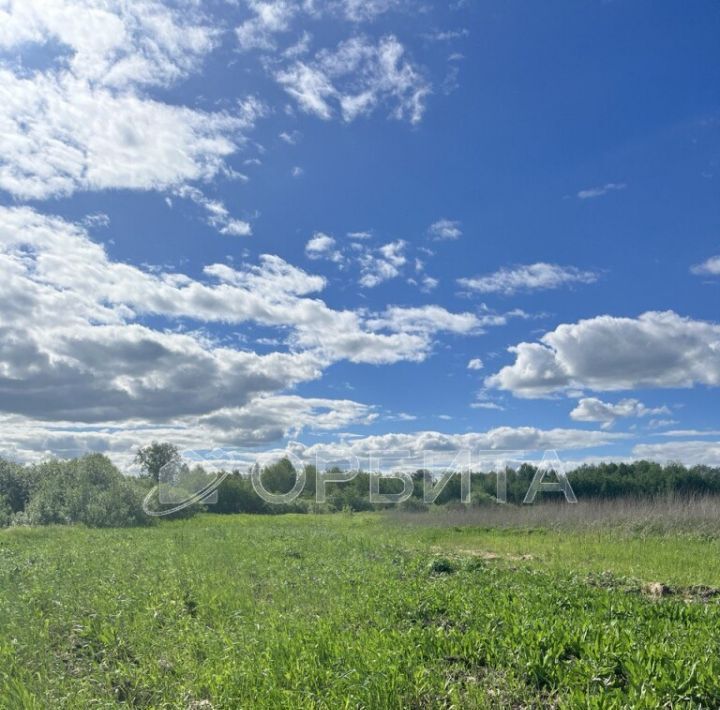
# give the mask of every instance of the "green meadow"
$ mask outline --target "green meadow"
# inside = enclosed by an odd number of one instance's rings
[[[713,585],[720,583],[717,539],[711,535],[598,530],[492,529],[438,517],[361,514],[262,516],[201,516],[151,527],[117,530],[76,527],[14,528],[0,532],[0,706],[10,709],[27,708],[460,708],[558,707],[563,708],[715,708],[720,706],[720,610]]]

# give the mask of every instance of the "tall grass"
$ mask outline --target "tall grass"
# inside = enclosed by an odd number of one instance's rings
[[[471,527],[487,529],[544,529],[564,531],[601,531],[610,530],[631,535],[671,535],[684,534],[706,537],[720,537],[720,496],[663,496],[649,499],[630,498],[607,500],[593,499],[571,504],[555,500],[520,506],[497,504],[468,507],[436,507],[425,513],[390,512],[389,516],[400,522],[432,527]]]

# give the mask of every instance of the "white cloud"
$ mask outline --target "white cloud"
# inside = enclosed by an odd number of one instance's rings
[[[538,397],[575,388],[585,388],[597,391],[610,391],[649,388],[691,387],[698,384],[714,387],[720,385],[720,325],[682,317],[672,311],[645,313],[636,319],[600,316],[572,324],[564,324],[543,336],[539,343],[522,342],[509,350],[515,355],[515,362],[485,380],[488,386],[508,390],[521,397]]]
[[[691,269],[691,273],[698,275],[720,275],[720,255],[708,258],[705,262],[692,266]]]
[[[659,444],[637,444],[632,451],[634,458],[652,460],[662,463],[679,462],[689,466],[698,465],[720,466],[720,442],[696,441],[678,441]]]
[[[361,271],[360,285],[366,288],[373,288],[386,281],[398,277],[401,272],[401,268],[406,264],[407,259],[404,253],[407,243],[402,239],[386,244],[373,251],[369,249],[362,251],[359,256]]]
[[[433,277],[426,275],[424,275],[421,280],[420,285],[420,290],[425,293],[428,293],[434,290],[439,284],[439,280]]]
[[[443,218],[434,223],[429,227],[428,232],[431,237],[436,240],[455,240],[462,236],[461,223],[456,220],[451,220]]]
[[[303,431],[339,431],[345,426],[370,424],[378,416],[372,407],[348,400],[330,400],[280,395],[258,398],[241,408],[219,410],[208,416],[179,418],[166,424],[137,422],[122,428],[112,426],[80,427],[70,422],[45,421],[17,416],[0,417],[0,437],[7,443],[3,455],[25,461],[37,461],[49,456],[72,457],[93,451],[106,453],[122,467],[130,467],[136,448],[156,440],[172,441],[183,450],[207,451],[216,447],[226,447],[231,450],[227,461],[218,461],[219,465],[247,467],[256,460],[270,460],[289,453],[308,463],[319,461],[358,464],[368,469],[371,455],[374,460],[393,461],[393,468],[419,468],[424,462],[431,466],[451,465],[458,453],[472,451],[474,462],[492,464],[505,454],[512,460],[519,458],[537,459],[544,450],[568,451],[607,445],[626,439],[624,434],[568,429],[543,430],[530,427],[500,427],[483,432],[452,434],[428,431],[407,434],[391,433],[376,436],[338,435],[331,441],[310,446],[291,440],[283,450],[266,448]],[[412,422],[412,416],[399,415],[395,419]]]
[[[104,213],[92,213],[83,218],[82,225],[87,228],[95,228],[106,227],[110,225],[110,219],[108,215]]]
[[[0,170],[0,188],[18,197],[40,199],[58,195],[67,195],[79,190],[99,190],[122,188],[145,190],[162,189],[193,180],[207,180],[222,170],[226,157],[236,151],[237,145],[233,138],[246,124],[228,114],[204,112],[165,104],[128,93],[122,94],[91,86],[68,75],[58,77],[37,75],[29,79],[17,77],[7,70],[0,69],[0,152],[4,157]]]
[[[305,249],[307,254],[312,258],[316,258],[332,249],[336,244],[335,239],[321,232],[316,232],[308,242]]]
[[[429,41],[436,42],[446,42],[465,37],[469,35],[469,30],[465,28],[457,30],[438,30],[424,34],[423,38]]]
[[[360,273],[357,283],[363,288],[373,288],[385,282],[405,275],[408,268],[414,268],[415,275],[406,277],[405,281],[423,293],[431,293],[439,284],[438,279],[426,274],[424,261],[418,258],[410,259],[407,254],[410,245],[403,240],[396,240],[376,247],[365,243],[372,235],[368,232],[353,232],[346,234],[352,241],[339,245],[335,239],[318,231],[306,246],[306,254],[312,259],[323,259],[333,261],[342,269],[347,269],[351,265],[358,266]]]
[[[399,9],[407,5],[407,0],[330,0],[327,4],[328,9],[333,12],[338,13],[350,21],[359,22],[371,20],[391,10]]]
[[[678,424],[678,420],[670,419],[653,419],[648,420],[647,429],[661,429],[669,427]]]
[[[482,293],[501,293],[505,295],[510,295],[523,291],[545,290],[559,288],[563,286],[579,283],[587,284],[597,281],[597,275],[590,271],[586,271],[573,267],[540,262],[529,265],[523,265],[511,268],[503,268],[492,274],[471,278],[459,278],[458,283],[464,288]]]
[[[0,48],[11,50],[30,44],[45,44],[52,39],[69,50],[70,55],[64,62],[73,76],[115,87],[126,87],[139,84],[167,85],[195,70],[203,58],[216,44],[218,31],[207,24],[194,0],[179,0],[174,7],[154,0],[133,0],[132,4],[117,0],[25,0],[18,2],[5,0],[0,10]]]
[[[156,440],[171,441],[184,450],[204,450],[217,447],[241,447],[246,450],[235,452],[239,461],[252,462],[256,448],[280,443],[288,437],[295,437],[304,432],[324,432],[341,430],[349,426],[365,426],[373,422],[378,416],[373,407],[352,401],[301,397],[294,395],[273,395],[254,398],[244,406],[220,408],[206,415],[175,417],[163,423],[135,420],[122,425],[79,426],[73,422],[46,421],[41,418],[33,419],[16,415],[0,416],[0,436],[5,443],[3,455],[24,461],[40,460],[49,456],[72,457],[91,452],[105,452],[121,466],[130,466],[135,449]]]
[[[331,309],[320,298],[308,297],[324,289],[325,280],[288,264],[276,256],[263,255],[260,264],[237,270],[222,263],[206,266],[203,280],[160,269],[149,270],[111,260],[102,246],[91,241],[85,228],[23,208],[0,208],[0,298],[5,305],[0,314],[0,411],[57,420],[98,421],[198,416],[223,408],[245,406],[249,401],[319,377],[328,365],[343,359],[358,363],[387,364],[402,361],[422,362],[431,353],[437,331],[467,332],[481,324],[472,314],[453,314],[436,306],[419,309],[392,308],[381,314]],[[238,324],[248,322],[279,330],[288,351],[262,355],[237,349],[202,329],[214,324]],[[163,319],[163,325],[152,328],[143,324],[146,315]],[[193,331],[179,326],[190,321]]]
[[[580,399],[577,405],[569,415],[574,421],[593,422],[601,422],[604,427],[610,427],[618,418],[641,417],[652,415],[670,414],[670,410],[665,406],[653,408],[648,407],[636,399],[624,399],[614,404],[601,401],[597,398],[592,397]]]
[[[321,232],[316,232],[306,245],[305,250],[307,256],[311,259],[326,259],[341,264],[344,260],[342,253],[336,249],[336,241],[333,237]]]
[[[216,443],[237,445],[239,441],[255,445],[279,440],[288,436],[298,436],[303,430],[326,431],[340,430],[352,425],[366,425],[372,423],[378,416],[373,407],[348,400],[338,400],[318,398],[306,398],[293,395],[277,395],[257,398],[242,408],[230,409],[224,408],[198,419],[198,425],[215,430],[213,439]]]
[[[7,66],[0,68],[0,187],[17,197],[40,199],[82,190],[126,189],[162,189],[213,177],[225,168],[225,158],[234,153],[256,117],[239,108],[237,114],[205,112],[152,99],[143,93],[148,86],[167,86],[196,70],[217,41],[217,31],[205,22],[194,0],[181,0],[172,7],[150,0],[128,3],[117,0],[26,0],[5,5],[0,11],[0,49],[12,50],[28,44],[48,45],[56,41],[65,51],[46,69],[32,73]]]
[[[293,20],[298,12],[297,4],[281,0],[272,0],[265,2],[260,2],[256,0],[248,0],[248,6],[255,15],[236,28],[236,34],[240,51],[249,51],[254,49],[271,50],[276,48],[274,35],[289,31]]]
[[[301,135],[296,131],[289,132],[283,131],[278,135],[281,140],[289,145],[296,145]]]
[[[296,101],[302,110],[326,120],[331,119],[338,111],[347,123],[360,116],[369,114],[382,104],[390,104],[393,118],[418,123],[422,118],[425,100],[431,89],[416,67],[405,59],[405,49],[393,35],[381,38],[376,45],[364,37],[355,37],[340,43],[334,51],[322,50],[310,61],[298,61],[275,73],[275,78]]]
[[[504,407],[496,403],[487,401],[478,401],[470,404],[471,409],[482,409],[496,411],[504,411]]]
[[[247,0],[247,6],[252,15],[235,29],[239,48],[243,52],[255,50],[270,53],[278,50],[278,38],[292,31],[296,20],[324,19],[345,20],[357,23],[369,21],[390,10],[402,7],[406,0],[305,0],[301,2],[290,0]],[[305,29],[292,45],[283,50],[282,54],[287,57],[295,57],[304,54],[308,51],[311,40],[311,34]]]
[[[612,191],[618,191],[626,189],[627,185],[624,183],[607,183],[607,184],[582,190],[577,193],[577,197],[582,200],[596,198],[607,194]]]
[[[416,459],[426,454],[433,454],[437,462],[451,462],[457,454],[464,451],[479,452],[503,451],[510,452],[538,452],[549,450],[563,451],[601,446],[624,440],[627,435],[616,433],[570,429],[556,429],[544,430],[531,427],[499,427],[483,432],[474,432],[462,434],[446,434],[434,431],[425,431],[413,433],[391,433],[307,446],[295,442],[290,448],[296,455],[312,459],[316,457],[329,462],[340,461],[353,457],[360,460],[360,465],[368,466],[368,460],[371,455],[377,457],[383,453],[401,455],[407,459],[409,468],[418,468],[422,464]],[[489,456],[488,460],[493,461],[496,457]]]
[[[451,313],[441,306],[428,305],[420,307],[404,308],[393,306],[389,307],[382,316],[368,321],[367,325],[372,329],[387,329],[394,332],[417,333],[430,333],[445,331],[463,334],[468,334],[480,331],[480,321],[473,313]]]
[[[206,212],[208,224],[218,230],[220,234],[228,236],[251,236],[252,228],[248,222],[231,217],[229,211],[222,201],[209,199],[199,189],[186,186],[177,189],[175,193],[178,197],[189,199],[203,208]]]
[[[471,370],[480,370],[484,368],[484,362],[479,358],[475,358],[468,361],[467,368]]]

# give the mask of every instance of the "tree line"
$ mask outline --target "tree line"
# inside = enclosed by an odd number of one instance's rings
[[[70,460],[51,460],[40,464],[24,465],[0,459],[0,526],[17,525],[82,524],[93,527],[121,527],[153,524],[154,520],[143,510],[143,501],[160,479],[168,463],[174,463],[195,481],[195,490],[201,490],[204,479],[214,479],[200,465],[188,470],[177,448],[170,444],[154,443],[137,451],[136,460],[142,471],[141,476],[128,476],[121,473],[105,455],[93,454]],[[699,496],[720,494],[720,468],[705,466],[687,467],[677,463],[665,465],[647,461],[629,463],[605,463],[584,465],[568,473],[568,477],[578,499],[655,498],[661,496]],[[326,484],[325,503],[316,503],[316,469],[310,465],[304,469],[306,484],[301,494],[293,502],[280,505],[270,504],[257,494],[249,471],[234,470],[220,483],[212,506],[200,501],[176,513],[174,517],[189,516],[205,510],[220,514],[248,513],[254,514],[310,513],[385,510],[393,506],[372,503],[369,496],[370,476],[368,472],[357,472],[351,480]],[[298,473],[289,459],[282,459],[260,470],[262,485],[269,493],[282,494],[294,488]],[[510,504],[520,504],[537,470],[532,464],[505,469],[506,500]],[[477,472],[471,476],[471,505],[490,505],[496,501],[498,474]],[[412,474],[412,497],[398,505],[401,509],[421,511],[429,509],[423,498],[426,479],[432,479],[430,472],[419,470]],[[461,475],[452,475],[433,505],[450,506],[461,505]],[[387,476],[380,481],[381,493],[399,493],[402,489],[402,481]]]

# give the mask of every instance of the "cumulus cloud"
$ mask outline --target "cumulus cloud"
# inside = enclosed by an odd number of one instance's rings
[[[450,463],[459,453],[471,451],[476,455],[476,461],[485,452],[487,461],[494,462],[498,456],[486,455],[495,452],[529,453],[550,450],[564,451],[597,447],[625,440],[626,434],[560,428],[545,430],[532,427],[499,427],[483,432],[473,432],[461,434],[447,434],[434,431],[425,431],[413,433],[392,433],[355,438],[306,446],[296,442],[289,447],[295,455],[311,460],[317,458],[328,462],[357,460],[361,466],[368,467],[370,458],[381,459],[384,452],[399,461],[404,460],[409,468],[419,468],[422,464],[422,456],[431,455],[439,464]]]
[[[422,259],[410,257],[407,253],[413,246],[403,240],[396,240],[377,247],[366,242],[373,236],[370,232],[354,232],[346,234],[350,242],[339,243],[335,238],[322,232],[316,232],[306,245],[305,251],[308,258],[315,260],[324,260],[333,262],[343,271],[354,266],[359,270],[358,285],[366,289],[374,288],[385,282],[404,276],[407,283],[415,287],[422,293],[431,293],[439,284],[439,280],[425,273],[425,264]],[[414,271],[414,275],[409,275],[407,271]]]
[[[310,258],[315,258],[328,252],[335,246],[335,239],[321,232],[316,232],[308,242],[305,249],[306,253],[312,257]]]
[[[479,358],[473,358],[468,363],[467,368],[471,370],[479,370],[483,369],[484,365],[483,361]]]
[[[633,447],[632,453],[635,458],[656,461],[661,463],[680,462],[688,466],[699,465],[720,466],[720,441],[715,442],[701,441],[676,441],[672,442],[653,444],[639,444]]]
[[[455,220],[451,220],[443,218],[434,223],[428,228],[428,232],[431,237],[436,240],[455,240],[462,236],[461,222]]]
[[[102,246],[92,241],[85,228],[23,208],[0,208],[0,297],[5,305],[0,314],[0,411],[59,420],[93,421],[151,419],[205,414],[224,407],[243,406],[253,398],[274,393],[319,377],[327,366],[341,359],[374,364],[424,360],[432,350],[434,333],[444,329],[463,333],[480,323],[472,314],[452,314],[438,307],[428,310],[395,308],[381,314],[332,309],[313,295],[325,288],[325,279],[292,266],[276,256],[263,256],[259,264],[238,270],[223,264],[207,265],[202,280],[163,270],[149,270],[111,260]],[[202,329],[212,324],[236,324],[250,322],[277,329],[289,350],[262,355],[241,350],[214,339]],[[144,324],[146,315],[163,319],[165,325],[153,329]]]
[[[316,232],[306,245],[305,250],[306,255],[311,259],[327,259],[336,263],[342,263],[344,260],[342,253],[336,249],[336,240],[332,237],[322,232]]]
[[[720,324],[694,320],[669,312],[647,312],[637,318],[621,318],[604,315],[570,324],[564,324],[546,334],[536,343],[523,342],[511,348],[515,361],[487,379],[487,386],[508,390],[521,397],[540,397],[570,389],[583,388],[599,391],[611,391],[644,388],[671,388],[704,385],[715,387],[720,384]]]
[[[427,305],[421,307],[403,308],[395,306],[389,307],[382,316],[368,321],[367,325],[373,329],[387,329],[394,332],[419,333],[431,333],[443,331],[464,334],[479,332],[481,322],[475,314],[469,313],[452,313],[439,306],[433,305]]]
[[[217,430],[214,437],[216,442],[236,445],[238,441],[254,445],[272,442],[288,436],[296,436],[306,429],[317,431],[332,431],[359,424],[366,425],[371,423],[379,416],[374,407],[349,400],[298,397],[294,395],[277,395],[258,398],[245,407],[234,409],[222,409],[198,419],[199,425]],[[252,438],[246,438],[249,431]]]
[[[579,283],[587,284],[597,281],[597,274],[570,266],[562,266],[554,264],[540,262],[529,265],[522,265],[511,268],[503,268],[492,274],[470,278],[458,278],[458,283],[464,288],[481,293],[500,293],[506,295],[512,295],[518,292],[555,289],[564,286]]]
[[[206,112],[153,99],[146,94],[147,87],[166,86],[195,71],[217,41],[217,30],[207,23],[193,0],[182,0],[171,6],[148,0],[129,3],[113,0],[25,0],[0,7],[0,52],[31,44],[46,45],[56,42],[63,50],[47,68],[32,73],[7,65],[0,68],[0,188],[18,197],[38,199],[70,194],[78,190],[129,189],[161,189],[213,177],[224,168],[226,158],[236,151],[246,129],[250,128],[254,118],[240,108],[235,112]]]
[[[601,422],[604,427],[610,427],[618,418],[641,417],[652,415],[670,414],[668,407],[664,406],[654,408],[648,407],[636,399],[624,399],[614,404],[605,402],[597,398],[580,398],[576,407],[571,411],[570,416],[574,421],[593,422]]]
[[[333,50],[321,50],[309,61],[297,61],[275,73],[276,80],[297,103],[301,110],[328,121],[339,112],[345,122],[350,122],[361,116],[369,114],[382,104],[390,105],[390,116],[400,120],[407,120],[414,124],[420,122],[425,108],[425,100],[431,88],[418,69],[405,56],[405,49],[395,36],[382,37],[376,44],[365,37],[356,37],[343,41]]]
[[[288,437],[295,437],[305,432],[324,432],[341,430],[349,426],[363,426],[371,424],[378,416],[374,407],[352,401],[301,397],[294,395],[257,396],[242,407],[224,407],[202,416],[179,416],[162,423],[134,420],[122,426],[97,425],[92,427],[80,426],[74,422],[51,421],[14,415],[0,417],[0,436],[6,445],[2,455],[25,461],[39,460],[50,456],[73,457],[92,452],[104,452],[121,465],[130,465],[135,449],[156,440],[172,441],[182,449],[201,451],[217,447],[227,447],[234,450],[233,458],[251,463],[256,448],[275,445]]]
[[[708,258],[705,262],[691,267],[691,273],[698,275],[708,275],[715,276],[720,275],[720,255]]]
[[[404,252],[408,244],[402,239],[380,246],[377,250],[369,249],[360,250],[359,260],[361,271],[360,285],[366,288],[373,288],[386,281],[398,277],[401,272],[401,268],[408,262]]]

